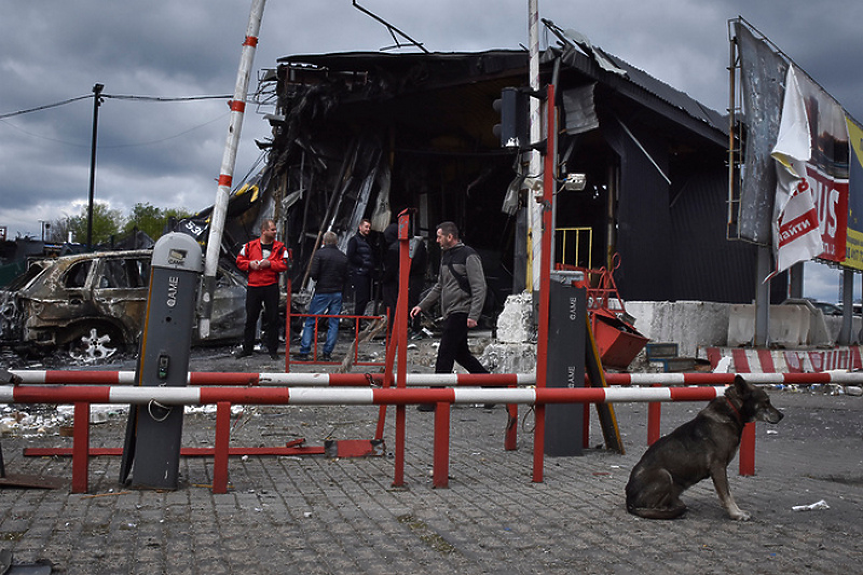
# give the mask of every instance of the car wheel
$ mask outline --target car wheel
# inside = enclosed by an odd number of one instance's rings
[[[77,328],[75,337],[70,340],[68,347],[69,356],[73,359],[87,363],[96,363],[108,359],[117,353],[124,345],[123,339],[114,327],[103,325],[88,325]]]

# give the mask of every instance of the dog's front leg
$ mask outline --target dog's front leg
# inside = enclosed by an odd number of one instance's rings
[[[751,515],[747,512],[740,509],[737,505],[730,491],[727,476],[727,468],[724,466],[715,466],[711,471],[711,477],[716,491],[722,504],[731,518],[735,520],[745,521],[750,519]]]

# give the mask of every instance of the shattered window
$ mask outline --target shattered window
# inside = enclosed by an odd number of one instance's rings
[[[91,259],[74,264],[67,272],[64,281],[64,286],[67,288],[80,288],[84,286],[92,262]]]
[[[121,289],[138,288],[146,287],[149,280],[149,260],[143,259],[129,258],[131,259],[113,259],[104,261],[102,266],[101,271],[97,284],[99,288],[117,288]]]
[[[126,260],[126,265],[130,287],[139,288],[148,286],[150,273],[150,258],[140,258],[138,259],[130,259]]]

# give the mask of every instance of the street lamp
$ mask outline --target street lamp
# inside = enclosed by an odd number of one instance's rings
[[[98,113],[99,107],[102,101],[101,97],[101,93],[104,88],[103,84],[98,83],[93,86],[94,100],[93,123],[91,154],[88,212],[87,239],[87,247],[88,251],[92,250],[93,212],[96,157],[97,128],[98,124]]]

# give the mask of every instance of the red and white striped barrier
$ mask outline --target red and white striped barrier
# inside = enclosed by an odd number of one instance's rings
[[[266,373],[226,372],[190,372],[187,380],[190,385],[312,386],[368,386],[383,384],[384,374],[352,373],[286,373],[280,372]],[[133,385],[135,381],[135,371],[111,371],[35,370],[9,370],[15,375],[21,378],[23,384],[33,384],[124,385]],[[535,374],[452,374],[406,374],[406,382],[408,386],[435,386],[442,387],[460,385],[500,385],[504,386],[535,385]]]
[[[188,378],[189,385],[280,386],[315,386],[328,387],[382,385],[384,378],[383,374],[350,373],[344,374],[310,373],[298,373],[190,372]],[[24,384],[73,385],[134,385],[135,373],[131,371],[117,371],[11,370]],[[410,387],[424,386],[435,387],[464,386],[531,386],[536,384],[535,374],[454,374],[406,374],[406,385]],[[691,373],[605,373],[606,382],[610,385],[727,385],[733,382],[736,373],[714,373],[695,372]],[[749,381],[758,384],[863,384],[863,372],[822,371],[815,373],[741,373]]]
[[[730,357],[732,361],[729,369],[741,374],[756,373],[814,373],[835,370],[856,370],[863,369],[863,353],[860,346],[845,346],[824,350],[781,350],[707,347],[707,357],[714,369],[723,357]]]
[[[287,387],[275,388],[120,386],[70,386],[54,387],[23,385],[0,385],[0,403],[42,403],[69,404],[82,402],[94,403],[144,404],[154,401],[167,405],[190,405],[213,404],[225,402],[238,404],[347,405],[403,405],[425,403],[477,404],[492,403],[521,404],[638,402],[653,402],[709,400],[724,393],[725,386],[626,388],[476,388],[472,387],[437,389],[389,389]]]

